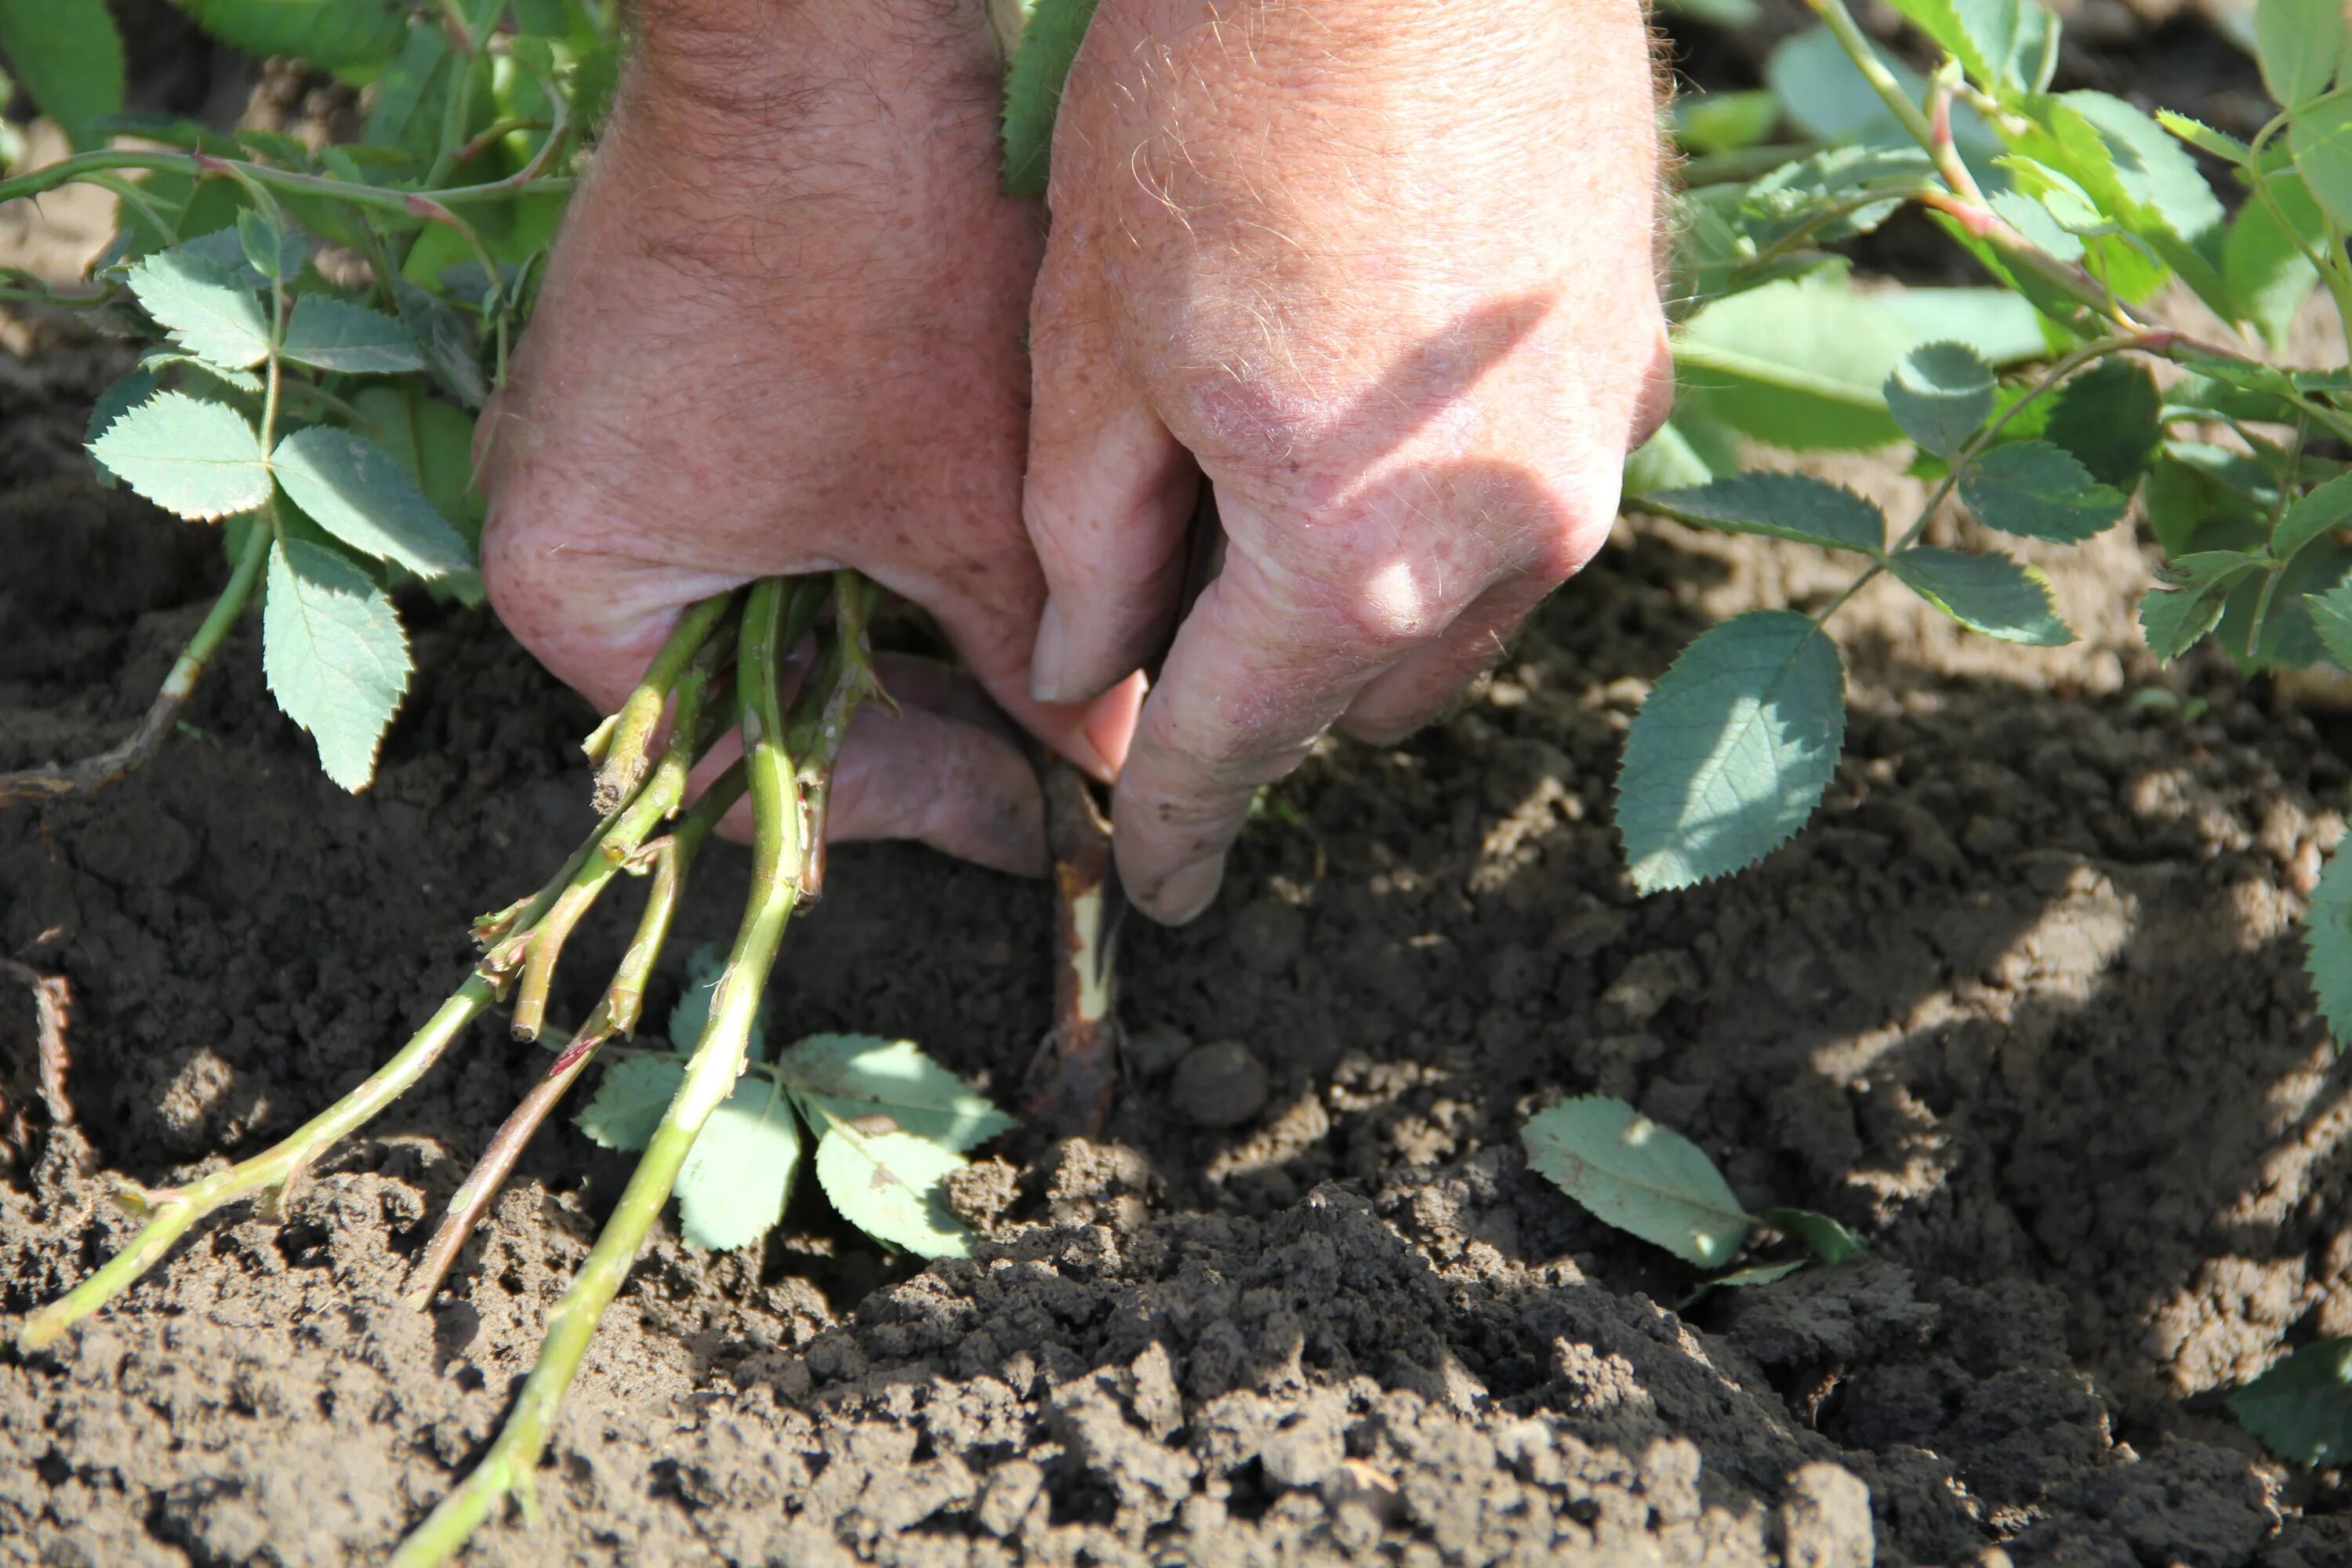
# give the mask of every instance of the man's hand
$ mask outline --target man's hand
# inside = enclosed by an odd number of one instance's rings
[[[1377,742],[1399,738],[1440,712],[1542,597],[1596,552],[1612,525],[1623,456],[1664,416],[1672,384],[1654,265],[1660,186],[1648,30],[1631,0],[1102,0],[1067,85],[1053,150],[1050,240],[1031,320],[1034,392],[1024,513],[1051,587],[1030,674],[1039,700],[1078,702],[1112,689],[1150,657],[1176,613],[1197,471],[1213,483],[1228,543],[1222,571],[1183,619],[1127,756],[1115,803],[1118,861],[1129,891],[1150,915],[1181,922],[1206,907],[1255,789],[1289,772],[1329,728]]]
[[[522,642],[592,701],[608,710],[627,693],[683,605],[754,576],[851,565],[930,609],[985,688],[1024,724],[1100,773],[1108,771],[1081,712],[1032,700],[1027,659],[1045,590],[1018,512],[1029,374],[1021,338],[1040,238],[1036,208],[997,193],[1001,62],[980,5],[897,0],[824,5],[763,0],[645,0],[642,36],[618,109],[562,235],[510,385],[483,425],[490,505],[482,564],[493,605]],[[981,700],[937,668],[885,668],[903,717],[863,717],[845,751],[830,815],[835,837],[910,837],[1001,868],[1043,869],[1041,811],[1034,770]],[[1114,700],[1101,731],[1115,747],[1129,723]]]

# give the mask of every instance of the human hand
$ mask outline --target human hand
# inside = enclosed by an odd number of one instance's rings
[[[1155,919],[1181,922],[1206,907],[1255,790],[1291,770],[1328,729],[1381,742],[1402,737],[1442,710],[1546,594],[1583,564],[1608,535],[1624,456],[1665,416],[1672,372],[1656,288],[1658,153],[1647,26],[1633,0],[1102,0],[1066,87],[1052,153],[1050,240],[1031,317],[1034,395],[1024,511],[1051,589],[1032,663],[1035,696],[1066,703],[1108,691],[1150,658],[1177,611],[1198,471],[1213,485],[1226,539],[1223,568],[1182,619],[1126,756],[1114,803],[1118,864],[1129,895]]]
[[[484,421],[484,581],[507,626],[554,672],[607,710],[628,692],[684,605],[754,576],[852,566],[929,609],[988,692],[1025,726],[1100,774],[1108,766],[1081,710],[1033,701],[1026,666],[1044,586],[1018,513],[1028,374],[1020,338],[1039,245],[1037,210],[997,191],[997,123],[1002,63],[980,8],[902,0],[819,6],[760,0],[647,0],[628,79],[561,239],[509,385]],[[980,697],[938,667],[887,661],[881,670],[903,716],[862,715],[845,749],[829,812],[833,837],[908,837],[1003,869],[1044,869],[1041,809],[1034,768]],[[1102,734],[1122,740],[1127,721],[1113,700]]]

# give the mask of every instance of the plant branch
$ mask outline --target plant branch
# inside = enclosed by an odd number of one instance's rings
[[[601,815],[614,812],[636,790],[650,763],[650,747],[658,722],[689,662],[713,636],[737,599],[731,590],[700,601],[685,611],[623,705],[584,744],[601,763],[594,781],[593,806]]]

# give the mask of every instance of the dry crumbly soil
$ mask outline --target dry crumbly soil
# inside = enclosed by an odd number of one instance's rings
[[[1754,873],[1696,891],[1637,900],[1608,827],[1609,784],[1630,713],[1685,639],[1742,607],[1823,603],[1843,580],[1818,552],[1641,522],[1557,599],[1464,711],[1401,752],[1319,754],[1249,830],[1218,908],[1190,930],[1137,932],[1126,970],[1138,1059],[1106,1140],[1056,1144],[1018,1134],[962,1190],[987,1236],[971,1260],[887,1261],[804,1199],[761,1255],[700,1255],[664,1234],[616,1303],[557,1428],[533,1525],[514,1518],[479,1538],[478,1563],[1512,1563],[2299,1565],[2352,1563],[2352,1519],[2336,1475],[2289,1475],[2230,1422],[2219,1396],[2309,1338],[2352,1331],[2352,1095],[2312,1009],[2294,924],[2319,855],[2342,835],[2349,727],[2295,712],[2211,661],[2153,670],[2130,619],[2149,560],[2121,533],[2045,560],[2082,641],[2039,652],[1970,638],[1882,582],[1839,618],[1853,691],[1847,754],[1815,826]],[[262,689],[254,627],[236,635],[159,762],[92,802],[0,816],[0,951],[70,978],[77,1131],[50,1134],[0,1180],[0,1314],[21,1314],[79,1280],[128,1236],[104,1173],[163,1184],[263,1146],[360,1079],[465,971],[467,918],[536,884],[589,823],[574,742],[591,718],[484,620],[415,605],[418,679],[368,795],[335,792]],[[53,1353],[0,1352],[0,1561],[105,1566],[376,1561],[481,1449],[626,1168],[564,1123],[541,1139],[440,1306],[420,1314],[397,1297],[439,1207],[544,1058],[488,1026],[268,1217],[236,1208]],[[95,485],[76,443],[120,351],[17,325],[0,378],[0,768],[92,750],[128,728],[223,574],[211,537]],[[824,905],[792,932],[777,991],[780,1027],[902,1033],[1005,1098],[1049,1019],[1050,903],[1044,889],[887,846],[840,853]],[[1592,1220],[1523,1165],[1517,1130],[1531,1110],[1580,1091],[1622,1095],[1708,1149],[1745,1202],[1818,1207],[1868,1238],[1863,1261],[1689,1303],[1690,1272]],[[1188,1044],[1241,1040],[1271,1072],[1263,1110],[1223,1131],[1188,1123],[1176,1066]],[[618,910],[583,933],[563,1008],[576,1016],[623,935]],[[741,868],[724,855],[698,888],[686,943],[724,934]],[[34,1051],[30,999],[0,994],[0,1084]],[[1859,460],[1832,471],[1900,508],[1918,487]]]

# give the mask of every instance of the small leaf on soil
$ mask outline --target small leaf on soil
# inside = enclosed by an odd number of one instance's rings
[[[967,1164],[961,1155],[929,1140],[902,1131],[866,1133],[838,1122],[829,1125],[818,1142],[815,1169],[822,1187],[836,1210],[872,1237],[926,1258],[960,1257],[969,1254],[971,1237],[946,1205],[944,1179]]]
[[[2288,1356],[2229,1398],[2228,1405],[2242,1425],[2279,1457],[2313,1468],[2337,1465],[2352,1453],[2352,1337],[2338,1337],[2315,1342]]]
[[[2340,1053],[2352,1044],[2352,857],[2339,850],[2331,857],[2309,900],[2305,920],[2305,965],[2319,1010]]]
[[[167,390],[118,416],[89,447],[94,457],[141,495],[183,518],[205,521],[251,510],[269,499],[269,474],[252,427],[236,409]]]
[[[606,1068],[594,1096],[574,1121],[600,1147],[632,1152],[645,1148],[682,1082],[684,1074],[684,1060],[666,1056],[626,1057]]]
[[[1801,474],[1755,471],[1737,474],[1695,488],[1662,491],[1640,497],[1640,507],[1683,521],[1732,532],[1755,533],[1823,546],[1875,553],[1884,543],[1884,516],[1874,504],[1836,484]]]
[[[1811,1256],[1750,1266],[1717,1277],[1706,1282],[1706,1288],[1755,1288],[1775,1283],[1804,1268],[1815,1261]]]
[[[1565,1101],[1530,1119],[1521,1134],[1531,1165],[1601,1220],[1651,1242],[1699,1267],[1717,1268],[1736,1253],[1754,1224],[1707,1156],[1688,1140],[1640,1114],[1632,1105],[1608,1097],[1588,1096]]]
[[[362,437],[330,426],[311,426],[284,438],[270,456],[270,466],[289,498],[325,530],[345,543],[377,559],[393,561],[427,580],[467,569],[472,563],[465,542],[392,457]]]
[[[745,1073],[729,1098],[714,1110],[698,1133],[675,1184],[687,1242],[705,1248],[729,1250],[755,1243],[778,1223],[789,1198],[799,1163],[803,1141],[799,1122],[782,1088],[769,1072]]]
[[[1981,523],[2012,534],[2054,542],[2077,542],[2093,537],[2121,519],[2127,502],[2125,494],[2095,479],[2083,464],[2070,453],[2044,441],[2023,441],[1994,447],[1979,455],[1962,473],[1958,486],[1962,500]]]
[[[1617,780],[1616,821],[1635,884],[1643,893],[1682,888],[1741,868],[1788,840],[1813,813],[1842,749],[1845,721],[1843,669],[1833,644],[1812,620],[1791,611],[1753,611],[1710,628],[1684,649],[1635,717]]]
[[[1883,391],[1890,412],[1906,435],[1922,447],[1949,458],[1984,423],[1993,405],[1995,384],[1992,369],[1969,346],[1948,341],[1919,345],[1907,352],[1887,378]]]
[[[391,374],[422,369],[425,361],[416,342],[400,321],[365,307],[326,296],[311,294],[299,298],[290,315],[282,351],[288,358],[321,369],[352,374]]]
[[[265,677],[281,709],[315,739],[322,768],[336,784],[355,794],[372,782],[379,744],[406,689],[411,666],[407,643],[389,595],[357,564],[331,549],[296,538],[274,545],[268,566],[263,625]]]
[[[969,1150],[1015,1126],[1015,1121],[908,1041],[858,1035],[814,1035],[796,1043],[784,1052],[780,1067],[792,1087],[842,1120],[864,1127],[878,1125],[868,1119],[885,1116],[900,1130],[960,1151]]]
[[[241,268],[234,270],[182,247],[149,256],[130,268],[127,279],[137,300],[182,348],[203,361],[232,371],[260,364],[268,353],[268,324],[250,272]]]
[[[1835,1265],[1850,1260],[1864,1250],[1862,1242],[1839,1222],[1826,1215],[1796,1207],[1778,1206],[1765,1210],[1760,1217],[1764,1223],[1804,1241],[1813,1258],[1826,1265]]]
[[[1919,545],[1892,556],[1889,565],[1898,578],[1964,626],[2001,640],[2036,647],[2063,646],[2074,640],[2073,632],[2055,612],[2046,574],[2000,554],[1979,554]]]

